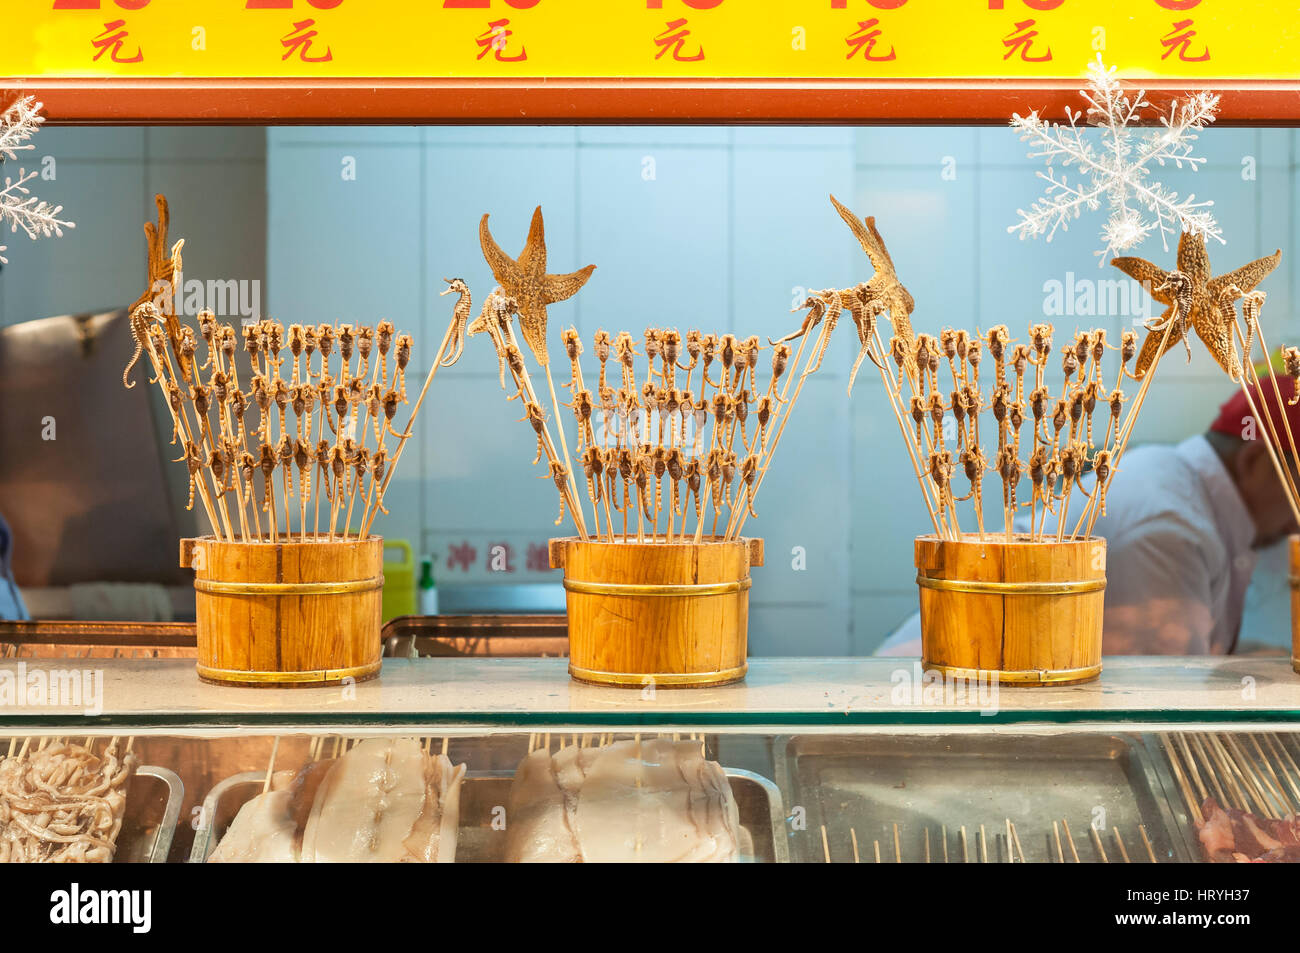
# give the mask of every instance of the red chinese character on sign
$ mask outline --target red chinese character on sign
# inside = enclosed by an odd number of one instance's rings
[[[526,561],[526,569],[530,571],[546,571],[550,569],[548,548],[545,544],[529,543],[527,548]]]
[[[1204,46],[1202,53],[1196,57],[1188,55],[1192,40],[1197,32],[1192,28],[1194,20],[1186,19],[1174,23],[1171,31],[1160,39],[1165,49],[1161,56],[1162,60],[1167,58],[1177,50],[1179,60],[1190,62],[1202,62],[1210,59],[1208,45]]]
[[[300,61],[309,62],[328,62],[332,60],[332,50],[328,45],[325,54],[316,56],[309,55],[313,40],[318,34],[318,30],[312,29],[315,25],[314,18],[295,22],[292,31],[280,39],[286,50],[281,61],[290,59],[296,52]]]
[[[1044,54],[1031,57],[1030,52],[1035,37],[1039,36],[1039,31],[1031,28],[1035,26],[1035,20],[1029,19],[1016,23],[1013,31],[1002,41],[1007,50],[1004,54],[1004,60],[1009,60],[1019,49],[1020,59],[1027,62],[1039,62],[1050,61],[1052,57],[1050,46]]]
[[[892,43],[888,55],[877,55],[872,52],[882,32],[878,27],[880,20],[873,18],[865,21],[859,21],[857,25],[857,31],[846,39],[846,43],[849,47],[849,51],[846,55],[846,59],[852,59],[860,50],[864,60],[873,61],[890,61],[896,59],[896,53]]]
[[[512,573],[516,570],[512,561],[514,554],[513,548],[506,542],[488,543],[488,551],[487,566],[490,571]]]
[[[97,61],[107,52],[113,62],[122,63],[137,63],[143,60],[142,50],[137,44],[137,51],[133,57],[125,57],[121,55],[125,41],[129,35],[127,30],[123,29],[125,25],[125,20],[115,20],[104,24],[105,28],[103,32],[91,40],[92,44],[97,50],[92,60]]]
[[[705,59],[702,44],[698,45],[697,53],[689,56],[683,55],[683,51],[686,39],[690,34],[690,30],[685,28],[688,21],[684,18],[680,18],[667,23],[665,31],[661,32],[654,40],[659,49],[655,56],[656,61],[671,49],[673,59],[682,62],[695,62]]]
[[[458,567],[467,573],[475,561],[477,554],[476,549],[466,540],[459,544],[449,544],[448,569]]]
[[[496,60],[502,62],[521,62],[527,59],[526,47],[522,45],[520,53],[512,56],[505,55],[506,47],[514,31],[507,29],[510,22],[507,18],[489,22],[488,29],[476,39],[477,44],[482,48],[476,59],[481,60],[490,52],[494,54]]]

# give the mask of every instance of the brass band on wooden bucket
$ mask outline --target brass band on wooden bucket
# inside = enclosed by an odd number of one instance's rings
[[[1048,670],[998,670],[963,668],[923,660],[922,665],[925,670],[938,672],[946,676],[974,681],[979,680],[1015,685],[1067,685],[1095,680],[1102,672],[1102,664],[1070,669]]]
[[[562,584],[567,591],[586,594],[641,596],[696,597],[727,594],[748,590],[752,585],[751,577],[747,576],[740,580],[709,584],[652,584],[602,583],[565,579]]]
[[[261,687],[292,687],[296,685],[317,685],[339,682],[349,678],[362,682],[379,674],[382,663],[377,661],[347,668],[305,671],[248,671],[217,668],[206,666],[201,663],[197,664],[197,673],[201,679],[214,683],[243,685]]]
[[[649,674],[614,672],[587,669],[570,664],[568,669],[570,676],[579,681],[595,684],[615,685],[623,687],[640,687],[651,685],[662,687],[712,687],[739,681],[745,677],[748,664],[713,672],[691,673],[659,673]]]
[[[1012,582],[969,580],[952,580],[927,576],[922,572],[917,572],[916,583],[923,588],[941,591],[994,594],[999,595],[1046,595],[1096,592],[1106,588],[1106,579],[1099,579],[1070,582],[1040,581]]]
[[[383,587],[384,575],[358,580],[298,583],[256,582],[230,582],[195,578],[194,586],[197,591],[214,594],[233,595],[323,595],[372,591]]]

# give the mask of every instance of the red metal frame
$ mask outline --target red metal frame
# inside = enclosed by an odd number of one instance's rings
[[[1005,123],[1012,112],[1038,109],[1058,116],[1067,105],[1077,109],[1080,80],[904,80],[881,82],[826,80],[612,80],[608,79],[446,80],[340,79],[112,80],[39,77],[28,81],[0,80],[0,86],[33,94],[43,102],[50,123],[89,124],[333,124],[454,123],[460,124],[601,123],[880,123],[884,124]],[[1292,81],[1207,81],[1195,85],[1221,93],[1221,125],[1300,125],[1300,83]],[[1188,83],[1147,82],[1149,91],[1175,93],[1188,89]]]

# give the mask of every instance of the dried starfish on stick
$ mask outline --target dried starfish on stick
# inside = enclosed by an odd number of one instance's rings
[[[542,210],[539,205],[534,211],[525,245],[517,258],[511,258],[495,242],[488,227],[489,214],[484,214],[480,222],[480,246],[496,280],[506,295],[515,300],[522,335],[537,362],[545,371],[554,413],[558,418],[560,406],[551,373],[546,334],[548,305],[566,300],[576,294],[587,282],[596,266],[590,265],[569,274],[548,274]],[[578,494],[564,430],[561,426],[559,432],[565,470],[573,497]],[[586,536],[580,511],[574,515],[581,535]]]

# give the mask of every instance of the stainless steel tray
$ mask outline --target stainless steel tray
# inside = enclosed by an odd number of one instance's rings
[[[794,736],[775,746],[776,775],[784,780],[794,818],[801,823],[790,836],[795,861],[813,862],[854,862],[854,836],[860,862],[874,862],[878,844],[881,861],[924,862],[927,829],[931,862],[944,862],[944,828],[949,862],[962,862],[962,827],[969,861],[1056,861],[1058,836],[1067,862],[1074,859],[1063,829],[1067,823],[1080,862],[1102,861],[1089,827],[1097,823],[1107,861],[1124,862],[1112,830],[1117,828],[1131,862],[1150,862],[1138,828],[1144,828],[1158,862],[1191,860],[1170,808],[1161,768],[1137,734],[994,734],[973,732]],[[1014,837],[1007,837],[1007,821],[1014,823]]]
[[[748,842],[742,844],[743,859],[750,862],[785,863],[789,860],[784,813],[780,791],[772,781],[752,772],[736,769],[724,769],[736,798],[742,830]],[[513,771],[469,772],[461,785],[460,818],[456,858],[457,863],[480,863],[501,862],[505,846],[504,832],[492,829],[492,809],[507,803]],[[265,772],[240,773],[217,784],[205,799],[190,857],[191,863],[204,863],[242,805],[259,791],[265,779]]]
[[[177,774],[169,769],[151,765],[142,765],[137,767],[127,792],[126,811],[114,858],[114,863],[164,863],[168,860],[184,798],[183,783]]]

